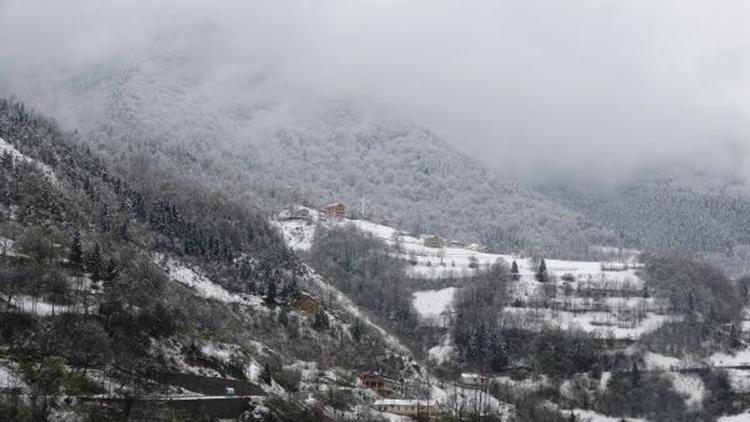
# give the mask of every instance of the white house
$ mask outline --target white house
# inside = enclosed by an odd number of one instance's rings
[[[432,400],[402,399],[382,399],[374,402],[372,406],[378,411],[391,413],[406,416],[413,416],[433,414],[437,408],[436,402]]]
[[[487,377],[474,373],[461,373],[459,380],[460,383],[468,385],[477,386],[482,385],[487,383],[488,379]]]

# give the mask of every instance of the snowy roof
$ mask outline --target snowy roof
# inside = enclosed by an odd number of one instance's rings
[[[342,202],[336,202],[325,206],[324,208],[335,207],[335,206],[344,205]]]
[[[436,402],[433,400],[404,399],[382,399],[374,402],[373,405],[376,406],[435,406]]]

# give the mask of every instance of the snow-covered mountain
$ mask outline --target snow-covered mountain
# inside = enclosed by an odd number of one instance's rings
[[[79,130],[123,166],[167,166],[203,183],[276,209],[288,202],[308,201],[317,204],[338,201],[360,208],[363,199],[366,214],[375,220],[387,220],[405,230],[436,233],[468,241],[478,241],[495,247],[545,251],[568,256],[583,253],[589,244],[611,240],[610,233],[588,223],[582,214],[485,167],[460,153],[431,131],[381,110],[339,99],[287,98],[278,83],[263,72],[215,75],[197,52],[164,51],[121,65],[94,66],[44,85],[29,83],[18,90],[31,105],[57,118],[65,128]]]
[[[734,275],[744,274],[750,268],[745,264],[750,253],[750,228],[747,223],[750,212],[750,185],[742,178],[710,171],[701,171],[685,166],[672,166],[644,172],[639,176],[610,189],[591,189],[573,184],[547,186],[541,189],[569,208],[577,210],[601,226],[611,228],[624,243],[645,249],[676,250],[704,256],[725,267]]]

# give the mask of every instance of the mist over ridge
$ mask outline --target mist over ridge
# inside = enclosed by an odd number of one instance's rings
[[[361,107],[387,111],[388,115],[428,128],[463,152],[508,175],[538,183],[568,177],[612,183],[628,178],[633,172],[669,161],[699,163],[711,169],[745,177],[747,173],[747,60],[747,6],[728,2],[717,8],[696,2],[594,2],[480,2],[472,3],[407,1],[298,3],[221,1],[209,7],[199,2],[116,2],[105,5],[89,0],[51,4],[38,1],[7,1],[0,5],[0,36],[13,42],[0,45],[0,92],[19,96],[33,106],[73,126],[97,113],[97,105],[83,110],[70,109],[67,99],[108,78],[126,78],[134,70],[166,79],[194,99],[233,112],[237,119],[255,117],[261,112],[299,106],[315,109],[320,101],[346,101]],[[172,105],[154,93],[149,99],[152,107]],[[24,28],[46,28],[31,34]],[[150,81],[158,91],[160,81]]]

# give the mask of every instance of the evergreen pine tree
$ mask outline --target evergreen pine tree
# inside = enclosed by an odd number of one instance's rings
[[[520,278],[519,272],[520,274],[519,268],[517,262],[513,260],[511,265],[511,269],[512,279],[518,281]]]
[[[269,278],[267,283],[266,292],[266,296],[265,300],[269,303],[275,303],[276,299],[276,293],[277,288],[275,280],[273,278]]]
[[[268,363],[266,363],[263,368],[259,376],[259,379],[266,384],[271,384],[271,379],[272,379],[270,367]]]
[[[313,323],[313,328],[318,331],[322,331],[329,328],[329,320],[327,315],[323,309],[319,309],[315,316]]]
[[[361,322],[357,319],[356,318],[352,325],[351,331],[352,337],[355,341],[356,342],[360,342],[362,337],[363,331],[363,327]]]
[[[634,360],[632,367],[631,372],[630,374],[633,387],[638,387],[640,380],[640,375],[637,363]]]
[[[103,279],[106,281],[112,281],[118,275],[119,269],[117,264],[114,259],[110,258],[104,270]]]
[[[544,259],[542,259],[540,264],[539,267],[536,277],[539,282],[544,282],[548,281],[548,275],[546,263]]]
[[[94,248],[87,260],[87,269],[91,274],[91,279],[94,281],[98,281],[102,279],[103,271],[103,266],[100,247],[98,244],[95,244]]]
[[[289,324],[289,319],[288,312],[286,308],[283,308],[280,312],[278,317],[278,321],[281,325],[286,326]]]
[[[83,252],[81,244],[80,232],[76,232],[72,241],[70,253],[68,259],[71,267],[79,270],[83,268]]]

